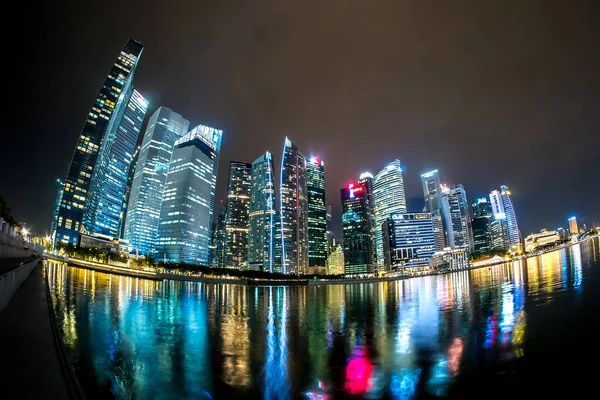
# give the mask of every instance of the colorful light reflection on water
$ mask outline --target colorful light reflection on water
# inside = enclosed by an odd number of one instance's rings
[[[541,328],[527,323],[547,310],[579,304],[585,300],[586,278],[598,265],[598,238],[570,248],[538,257],[494,267],[395,282],[311,287],[267,287],[263,288],[182,282],[157,282],[102,273],[48,263],[54,308],[81,383],[89,397],[142,398],[221,398],[242,397],[281,399],[302,397],[314,399],[354,397],[409,399],[424,395],[439,396],[448,394],[458,380],[481,368],[518,359],[527,355],[527,337],[537,337]]]

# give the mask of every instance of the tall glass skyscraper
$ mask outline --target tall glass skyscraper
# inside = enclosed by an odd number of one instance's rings
[[[373,183],[374,179],[373,175],[369,172],[363,172],[359,177],[358,183],[364,187],[365,193],[365,197],[366,207],[368,211],[371,241],[370,251],[371,251],[370,259],[373,264],[373,268],[376,268],[376,261],[377,259],[375,242],[376,232],[375,215],[373,195]]]
[[[327,234],[327,248],[328,254],[332,252],[334,249],[333,241],[332,220],[332,207],[330,204],[326,206],[326,212]]]
[[[371,221],[371,212],[365,185],[360,183],[356,184],[350,184],[341,190],[342,214],[343,238],[343,245],[345,268],[345,274],[351,274],[368,273],[373,272],[375,265],[375,261],[372,257],[374,253],[374,243],[370,221]]]
[[[385,265],[384,249],[383,244],[383,229],[382,225],[394,212],[406,213],[406,201],[403,178],[403,171],[400,161],[396,159],[389,164],[375,176],[373,183],[373,193],[375,228],[375,235],[377,266],[380,269],[389,269],[390,265]]]
[[[310,158],[306,164],[308,204],[308,230],[309,252],[309,266],[313,266],[326,267],[327,255],[327,212],[325,198],[324,162],[316,158]]]
[[[271,153],[267,152],[252,163],[249,211],[248,252],[248,269],[275,272],[275,225],[276,221],[275,202],[274,167]]]
[[[454,185],[453,188],[442,192],[442,213],[445,223],[447,245],[453,249],[458,248],[462,248],[471,249],[471,241],[469,229],[469,222],[468,205],[465,191],[462,185]]]
[[[227,201],[227,208],[225,221],[226,225],[226,248],[225,267],[238,268],[247,263],[248,247],[249,213],[251,189],[251,184],[252,164],[234,161],[230,162]]]
[[[55,240],[77,244],[79,239],[79,234],[83,227],[83,215],[89,199],[90,184],[95,170],[101,146],[108,150],[103,141],[109,130],[115,130],[121,123],[118,113],[122,119],[123,113],[118,112],[131,100],[126,95],[131,87],[136,66],[143,49],[142,44],[130,39],[121,52],[110,71],[97,96],[84,124],[75,149],[64,184],[60,207],[57,214],[56,229],[54,233]]]
[[[472,204],[473,214],[474,217],[472,221],[473,241],[473,250],[480,253],[489,251],[492,247],[491,233],[492,211],[491,205],[486,198],[480,198]]]
[[[123,92],[125,98],[129,98],[128,102],[116,107],[113,118],[102,142],[93,175],[89,186],[88,199],[84,210],[83,221],[85,232],[93,234],[101,234],[116,238],[120,236],[121,221],[123,217],[123,207],[129,170],[143,121],[149,104],[142,95],[132,89],[131,80]],[[111,127],[113,121],[115,126]]]
[[[214,200],[222,131],[207,126],[199,125],[175,142],[174,148],[164,188],[164,196],[162,201],[156,248],[156,259],[176,263],[184,263],[207,266],[209,262],[209,245],[211,241],[211,234],[214,209]]]
[[[521,237],[514,209],[511,198],[511,194],[507,186],[501,185],[500,191],[496,190],[492,191],[489,196],[491,203],[492,211],[496,220],[506,220],[508,234],[509,246],[521,243]]]
[[[438,170],[434,170],[421,175],[421,180],[423,189],[425,204],[425,210],[432,214],[432,221],[434,230],[435,244],[436,251],[441,251],[446,245],[445,230],[443,225],[444,223],[441,213],[441,209],[442,205],[441,200],[441,188]]]
[[[384,243],[386,250],[386,255],[392,268],[399,270],[408,270],[413,272],[425,269],[429,266],[429,261],[435,251],[435,241],[432,221],[430,213],[393,213],[387,221],[387,231],[383,232],[388,242]]]
[[[309,263],[308,255],[309,251],[308,240],[308,202],[307,189],[306,160],[289,138],[285,137],[280,174],[280,209],[281,243],[281,266],[283,273],[307,274]]]
[[[137,251],[139,255],[153,255],[154,253],[165,183],[175,142],[188,132],[189,121],[167,107],[160,107],[150,118],[145,133],[134,172],[125,225],[125,238]]]
[[[502,185],[501,187],[500,185],[502,202],[507,221],[508,229],[509,241],[510,245],[521,244],[521,236],[517,221],[516,215],[513,204],[511,198],[511,193],[507,186]]]
[[[221,268],[225,267],[226,251],[226,207],[221,200],[221,207],[215,221],[213,222],[211,231],[210,258],[210,267]]]

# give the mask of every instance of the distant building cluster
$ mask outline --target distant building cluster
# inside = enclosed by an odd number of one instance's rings
[[[407,211],[403,168],[399,160],[393,160],[375,175],[366,172],[340,190],[342,230],[341,240],[335,240],[331,227],[331,206],[327,204],[324,162],[317,158],[306,158],[289,137],[284,138],[280,164],[276,165],[270,151],[260,155],[253,162],[233,161],[229,163],[227,197],[215,219],[215,196],[222,131],[205,125],[191,126],[188,120],[167,107],[160,106],[150,118],[138,150],[136,146],[149,103],[134,87],[134,74],[143,49],[141,44],[130,39],[119,55],[101,88],[83,126],[65,180],[60,180],[52,227],[53,241],[84,245],[94,243],[94,238],[119,238],[120,246],[139,256],[153,256],[157,261],[302,275],[310,272],[355,275],[389,272],[417,274],[433,269],[457,269],[467,264],[470,253],[508,252],[523,246],[529,251],[558,241],[561,236],[558,232],[544,232],[522,239],[509,187],[503,186],[469,204],[463,185],[442,185],[437,169],[421,175],[424,200],[424,209]],[[575,217],[569,220],[570,232],[579,232]]]

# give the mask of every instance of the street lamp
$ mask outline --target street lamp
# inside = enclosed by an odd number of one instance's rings
[[[22,231],[23,236],[26,242],[28,240],[29,230],[28,230],[25,228],[23,228]]]

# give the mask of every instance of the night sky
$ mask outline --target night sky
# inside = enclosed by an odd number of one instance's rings
[[[135,86],[152,104],[146,119],[160,104],[174,109],[195,124],[204,123],[224,130],[216,200],[225,199],[228,163],[232,160],[251,162],[268,149],[279,159],[285,134],[289,136],[306,156],[317,156],[325,161],[327,202],[333,204],[336,236],[340,235],[339,189],[365,171],[375,173],[396,157],[405,165],[405,183],[409,212],[423,208],[420,174],[436,167],[444,184],[463,183],[470,201],[504,184],[511,188],[522,234],[565,225],[568,215],[577,215],[579,222],[600,223],[600,2],[594,1],[284,1],[191,1],[187,4],[164,1],[76,1],[25,3],[5,14],[19,24],[17,30],[4,23],[5,84],[10,91],[4,95],[10,111],[3,119],[0,190],[12,207],[14,216],[39,235],[48,232],[56,190],[55,178],[64,179],[78,135],[96,94],[117,55],[130,36],[146,46],[135,75]]]

